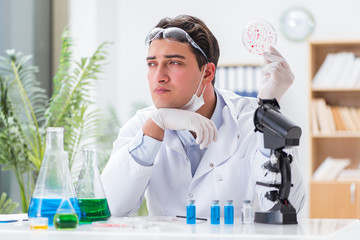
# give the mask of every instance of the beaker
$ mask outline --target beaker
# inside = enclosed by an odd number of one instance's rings
[[[46,146],[44,156],[34,190],[29,206],[28,214],[29,218],[40,217],[47,217],[49,226],[53,226],[53,218],[63,198],[63,183],[65,182],[68,186],[69,191],[67,195],[79,217],[80,217],[80,211],[72,182],[70,176],[69,169],[66,164],[67,159],[67,155],[64,151],[63,143],[64,137],[64,128],[50,127],[47,128],[46,141]]]
[[[107,201],[102,185],[98,168],[96,156],[96,149],[92,149],[83,149],[83,162],[78,181],[76,189],[76,193],[78,197],[79,205],[81,213],[80,223],[90,223],[94,221],[102,221],[106,220],[111,216]]]

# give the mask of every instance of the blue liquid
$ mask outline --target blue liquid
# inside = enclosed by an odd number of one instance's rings
[[[227,205],[225,205],[224,210],[224,224],[233,224],[234,222],[234,206],[229,204]]]
[[[211,208],[211,224],[215,224],[216,225],[220,224],[220,206],[218,205],[212,205]]]
[[[196,208],[194,204],[188,204],[186,209],[187,211],[187,224],[196,224]]]
[[[61,198],[57,199],[35,198],[31,198],[28,213],[29,218],[34,217],[39,217],[37,212],[40,212],[41,217],[47,217],[48,219],[48,226],[53,226],[53,219],[60,204],[62,200]],[[80,209],[77,198],[70,198],[70,201],[79,219],[80,219]]]

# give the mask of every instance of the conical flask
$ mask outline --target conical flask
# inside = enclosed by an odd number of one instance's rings
[[[53,223],[56,229],[75,229],[77,226],[79,222],[77,215],[71,202],[69,198],[74,191],[72,184],[70,184],[66,181],[63,181],[62,201],[61,202],[57,210],[53,220]],[[64,153],[65,157],[66,161],[65,160],[63,175],[65,180],[69,180],[69,177],[67,176],[68,172],[68,155],[65,151]]]
[[[111,216],[108,205],[102,185],[98,168],[95,149],[83,149],[83,162],[76,189],[76,193],[78,197],[79,204],[81,212],[81,216],[80,223],[90,223],[96,221],[107,220]]]
[[[63,198],[63,182],[70,186],[66,189],[70,189],[67,194],[70,201],[79,217],[80,215],[80,211],[75,193],[72,189],[74,189],[70,177],[70,173],[66,163],[67,160],[63,145],[64,135],[64,128],[57,128],[51,127],[47,128],[46,143],[46,147],[44,156],[32,197],[30,203],[28,213],[29,218],[36,217],[47,217],[49,226],[53,226],[53,218]],[[62,173],[64,169],[66,174]]]
[[[70,198],[64,197],[61,202],[54,217],[53,222],[54,226],[58,229],[75,229],[79,223],[77,215],[69,199]]]

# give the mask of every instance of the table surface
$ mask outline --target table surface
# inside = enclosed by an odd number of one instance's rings
[[[234,225],[224,225],[222,220],[220,225],[212,225],[207,221],[199,221],[194,225],[187,225],[185,219],[170,217],[129,217],[125,218],[112,218],[106,222],[101,222],[79,225],[76,230],[57,230],[51,226],[46,230],[30,230],[28,221],[21,221],[13,223],[0,223],[0,233],[1,239],[12,239],[10,240],[25,239],[43,240],[50,239],[69,240],[76,239],[80,240],[84,239],[88,240],[97,239],[105,240],[118,239],[144,239],[148,240],[157,239],[170,239],[174,240],[187,239],[293,239],[360,239],[360,221],[357,219],[298,219],[299,224],[291,225],[275,225],[254,223],[248,224],[242,224],[239,219],[235,219]]]

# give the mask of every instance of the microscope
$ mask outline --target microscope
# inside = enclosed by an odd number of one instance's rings
[[[299,141],[301,134],[301,128],[297,126],[279,112],[280,107],[276,99],[258,99],[259,106],[254,114],[254,119],[255,131],[263,132],[264,142],[264,147],[271,150],[270,160],[262,166],[268,171],[276,174],[281,173],[281,183],[269,182],[271,183],[255,182],[258,185],[275,188],[278,190],[268,191],[264,196],[269,200],[276,203],[270,210],[264,212],[255,212],[254,222],[260,223],[277,224],[297,224],[297,218],[296,211],[288,199],[289,194],[292,186],[291,181],[291,170],[290,165],[293,157],[282,150],[286,148],[299,145]]]

